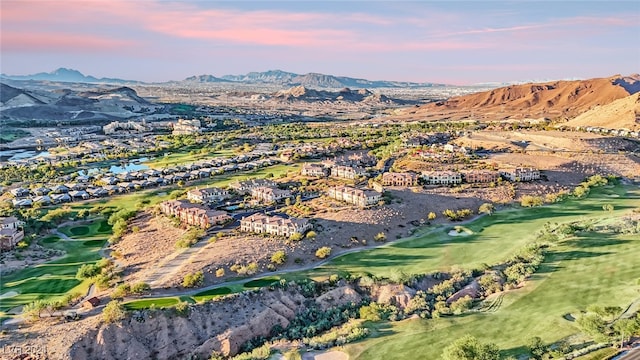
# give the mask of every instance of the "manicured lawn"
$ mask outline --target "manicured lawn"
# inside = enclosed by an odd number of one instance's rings
[[[157,169],[174,165],[192,163],[197,161],[211,159],[219,157],[229,157],[235,155],[232,150],[221,150],[203,154],[196,150],[195,154],[191,154],[187,151],[183,152],[174,152],[165,156],[160,155],[153,160],[143,163],[148,166]]]
[[[97,231],[102,227],[102,220],[82,227],[88,229],[87,235],[77,236],[80,241],[63,241],[53,235],[41,240],[42,246],[65,251],[66,255],[62,258],[25,269],[3,277],[1,287],[3,293],[14,291],[19,295],[0,300],[0,311],[7,311],[17,306],[23,305],[38,299],[47,299],[53,297],[61,297],[68,293],[80,292],[85,293],[90,285],[90,281],[80,281],[75,278],[78,269],[82,264],[93,263],[100,259],[99,250],[104,244],[108,235]],[[72,238],[77,238],[72,233],[73,227],[59,229],[63,232],[70,233]]]
[[[352,359],[405,359],[407,354],[422,354],[424,358],[435,359],[439,357],[443,348],[459,337],[470,334],[484,341],[494,342],[508,355],[525,354],[527,339],[538,335],[546,342],[554,342],[578,332],[574,323],[562,317],[566,314],[577,314],[591,304],[620,306],[624,308],[639,297],[637,280],[640,269],[640,238],[636,235],[623,235],[584,233],[579,236],[550,249],[539,271],[520,289],[504,293],[494,311],[477,313],[462,316],[423,320],[409,320],[375,325],[377,336],[346,347]],[[423,272],[440,269],[445,266],[473,267],[482,262],[490,263],[502,259],[527,242],[521,238],[533,239],[526,234],[533,232],[546,221],[564,222],[593,218],[607,219],[640,206],[640,190],[636,189],[614,200],[606,195],[612,191],[620,192],[622,188],[597,190],[589,199],[569,202],[552,207],[520,211],[512,211],[492,216],[497,224],[491,225],[486,218],[468,225],[479,237],[465,237],[462,241],[472,238],[467,249],[459,248],[457,243],[435,246],[431,241],[425,244],[434,256],[429,256],[418,247],[412,247],[414,258],[405,259],[411,264],[397,266],[410,271],[416,269],[422,258]],[[369,252],[363,259],[351,258],[355,271],[363,271],[363,261],[374,258],[384,262],[385,256],[409,256],[393,245]],[[386,265],[377,265],[373,262],[366,262],[374,274],[387,274]],[[601,210],[604,202],[612,203],[617,209],[612,215]],[[340,269],[348,268],[349,263],[342,261],[334,266]],[[482,260],[476,260],[470,251],[482,256]],[[492,250],[484,250],[476,244],[482,244]],[[494,227],[502,228],[502,235],[496,232]],[[408,241],[414,246],[422,240]],[[441,240],[443,235],[435,235]]]
[[[258,288],[272,285],[280,280],[280,277],[276,276],[272,276],[270,277],[260,278],[246,282],[244,285],[245,288]]]
[[[517,209],[502,211],[490,216],[485,216],[469,224],[465,224],[464,228],[474,233],[466,236],[452,236],[447,233],[456,225],[437,228],[423,236],[417,235],[410,239],[393,243],[380,248],[345,255],[337,258],[326,265],[309,272],[310,277],[335,273],[368,273],[379,276],[390,276],[395,272],[402,271],[409,274],[420,274],[439,270],[444,272],[454,266],[465,268],[479,268],[484,264],[494,264],[505,260],[531,241],[535,240],[536,233],[546,222],[557,223],[593,218],[606,218],[620,216],[631,208],[640,206],[640,198],[636,189],[635,195],[612,198],[607,195],[622,192],[622,187],[597,189],[593,191],[593,195],[586,199],[569,201],[555,205],[529,209]],[[603,203],[612,203],[615,207],[613,213],[602,211]]]
[[[167,307],[174,306],[182,300],[176,297],[170,297],[168,298],[159,298],[138,300],[130,302],[124,304],[124,307],[128,310],[136,310],[147,309],[154,305],[157,308]]]

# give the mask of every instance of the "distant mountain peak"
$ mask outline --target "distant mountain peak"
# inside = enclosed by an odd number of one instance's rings
[[[138,83],[137,81],[125,80],[113,78],[101,78],[99,79],[93,76],[85,75],[81,72],[75,69],[61,67],[49,72],[43,72],[27,75],[10,75],[2,74],[2,77],[7,79],[23,81],[28,80],[43,81],[66,82],[91,83]]]

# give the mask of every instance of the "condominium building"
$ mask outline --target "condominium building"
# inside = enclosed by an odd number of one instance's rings
[[[318,177],[326,177],[328,173],[328,169],[323,166],[322,164],[314,163],[306,163],[302,165],[301,173],[303,176]]]
[[[0,217],[0,250],[3,251],[14,249],[17,244],[24,238],[24,233],[23,229],[24,223],[15,217]]]
[[[365,169],[361,167],[337,166],[333,166],[331,169],[331,176],[339,178],[350,179],[352,180],[359,176],[365,176],[367,173]]]
[[[275,187],[268,187],[264,186],[262,187],[258,187],[251,189],[251,195],[253,199],[266,203],[270,203],[275,202],[291,197],[291,191],[279,189]]]
[[[224,211],[216,211],[208,209],[196,204],[193,204],[187,201],[175,200],[170,200],[160,204],[161,211],[166,215],[178,217],[181,223],[200,227],[205,229],[211,226],[225,223],[232,218]]]
[[[364,207],[375,205],[381,200],[382,196],[380,192],[373,190],[364,190],[346,186],[332,187],[327,192],[327,196],[333,199],[346,202],[357,206]]]
[[[540,171],[534,168],[528,167],[515,167],[517,168],[505,169],[501,169],[499,173],[507,179],[511,181],[531,181],[540,179]]]
[[[421,177],[424,181],[425,184],[434,185],[454,185],[462,183],[462,174],[458,172],[450,171],[427,171],[422,173]]]
[[[214,187],[209,188],[197,189],[193,189],[187,192],[187,199],[193,202],[204,203],[217,202],[223,200],[229,196],[229,192],[225,189]]]
[[[398,186],[409,187],[417,185],[417,175],[413,173],[402,173],[390,172],[382,174],[382,186]]]
[[[468,183],[487,183],[497,181],[500,176],[499,172],[495,171],[483,170],[472,170],[464,173],[464,180]]]
[[[260,187],[276,187],[277,183],[273,181],[264,179],[251,179],[253,180],[238,181],[229,185],[230,188],[234,190],[240,194],[249,194],[252,189]]]
[[[263,233],[279,236],[289,237],[294,234],[304,234],[307,230],[311,229],[311,224],[305,219],[291,218],[287,218],[283,216],[269,216],[259,213],[241,219],[240,230],[244,232]]]

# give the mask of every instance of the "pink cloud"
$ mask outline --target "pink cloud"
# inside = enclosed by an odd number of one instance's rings
[[[39,33],[32,32],[28,33],[7,31],[3,31],[2,48],[3,51],[41,51],[66,52],[108,52],[121,50],[124,48],[131,48],[137,45],[135,41],[104,38],[92,35],[84,35],[80,34],[43,32]]]

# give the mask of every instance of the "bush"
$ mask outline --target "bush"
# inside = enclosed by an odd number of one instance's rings
[[[326,246],[318,249],[315,254],[317,258],[323,259],[327,257],[331,254],[331,248]]]
[[[225,270],[224,268],[220,268],[216,270],[216,277],[223,277],[225,274]]]
[[[185,301],[182,301],[177,304],[176,304],[174,308],[177,314],[183,316],[188,314],[189,308],[189,303]]]
[[[131,293],[136,294],[141,294],[151,289],[150,285],[144,282],[140,282],[131,286]]]
[[[291,349],[283,354],[284,359],[287,360],[302,360],[302,357],[298,349],[294,348]]]
[[[538,196],[537,196],[526,195],[521,198],[521,206],[526,207],[535,207],[543,205],[544,201],[542,197]]]
[[[293,241],[298,241],[302,240],[303,236],[302,234],[298,233],[294,233],[288,238]]]
[[[130,293],[131,289],[130,285],[128,284],[121,284],[112,292],[111,297],[113,299],[121,299],[128,295]]]
[[[386,241],[387,237],[386,236],[382,231],[374,236],[374,240],[378,242],[382,242]]]
[[[287,256],[284,250],[278,250],[280,251],[276,251],[271,257],[271,262],[276,264],[280,265],[285,263],[287,259]]]
[[[427,215],[428,220],[435,220],[437,216],[436,213],[432,212],[429,212],[428,217]]]
[[[182,285],[187,288],[202,286],[204,280],[203,271],[199,271],[191,274],[188,274],[184,277]]]
[[[453,313],[456,314],[460,314],[470,309],[473,301],[473,299],[469,296],[468,295],[458,299],[450,304],[450,308]]]
[[[76,278],[80,280],[84,279],[91,278],[99,274],[101,269],[97,266],[94,264],[83,264],[78,270],[76,276]]]
[[[119,321],[124,319],[126,315],[126,311],[120,302],[116,300],[112,300],[104,307],[102,314],[104,323],[111,323]]]
[[[317,235],[318,234],[314,231],[313,230],[309,231],[306,235],[306,238],[312,240],[313,238],[314,240]]]

